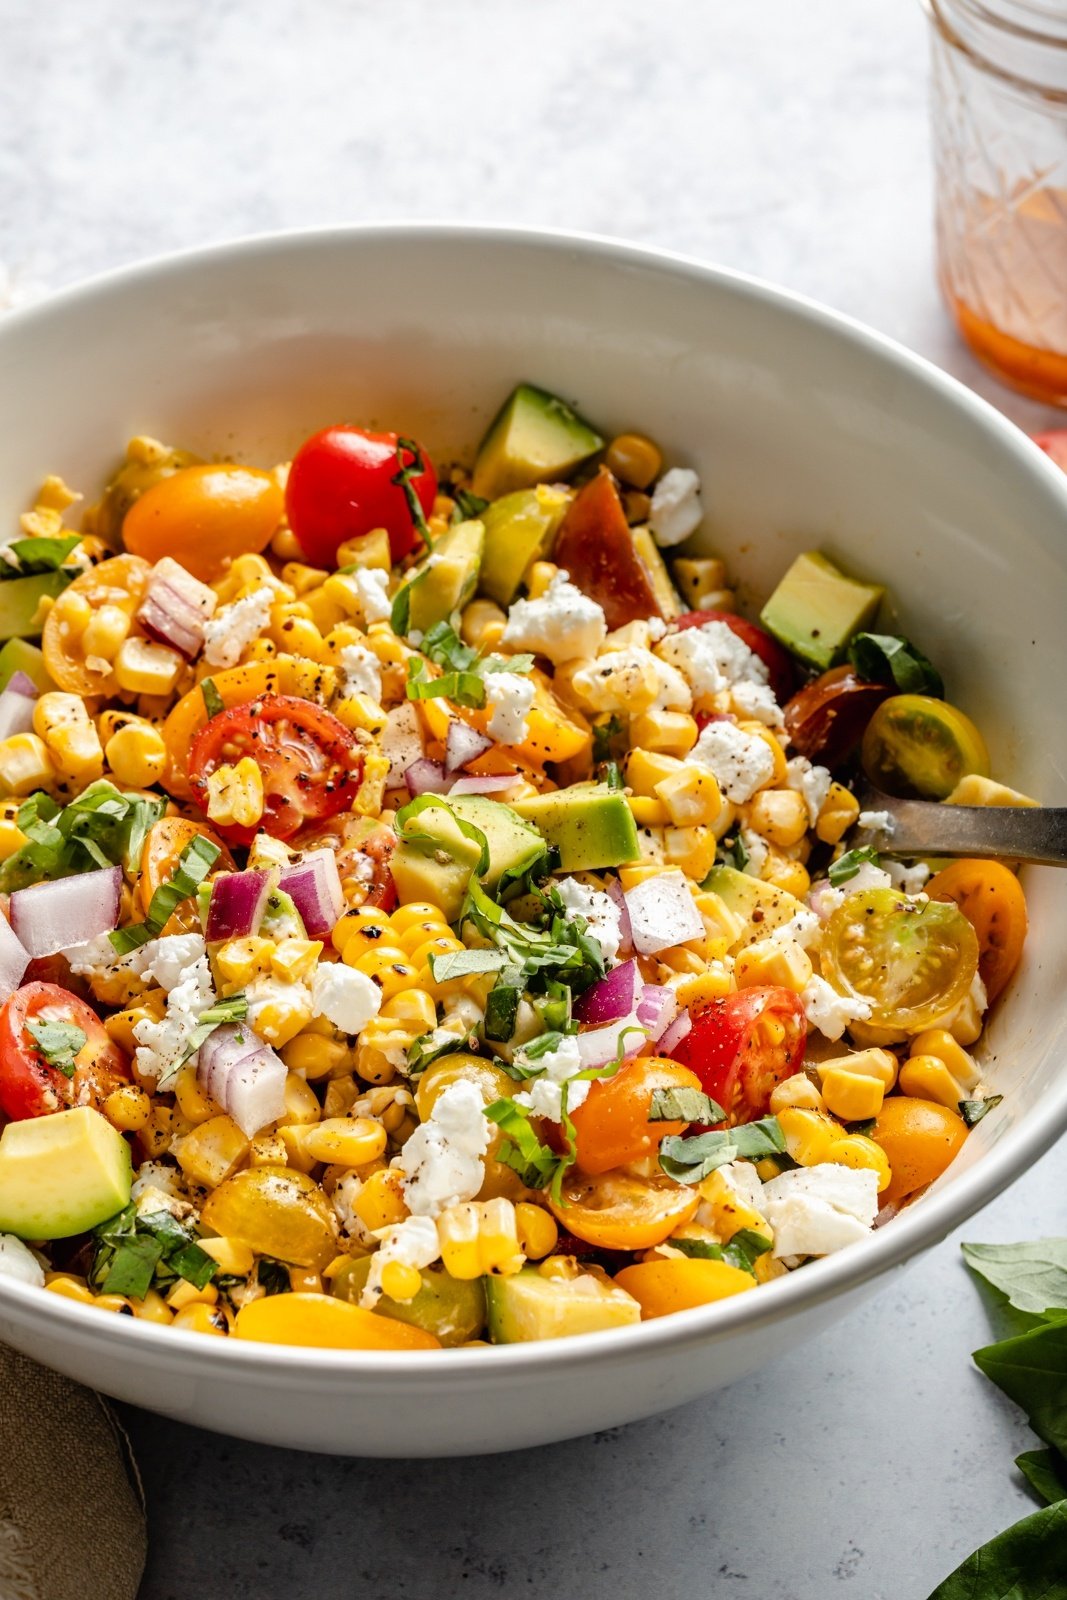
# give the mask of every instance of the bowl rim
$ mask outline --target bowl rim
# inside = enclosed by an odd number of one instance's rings
[[[55,1295],[45,1302],[40,1288],[0,1276],[0,1316],[9,1308],[21,1323],[77,1338],[89,1347],[106,1343],[111,1352],[150,1361],[169,1352],[173,1367],[226,1379],[243,1371],[269,1372],[309,1388],[329,1385],[332,1378],[405,1379],[416,1390],[433,1387],[441,1375],[465,1388],[477,1386],[478,1378],[536,1377],[548,1366],[564,1363],[579,1367],[686,1348],[764,1327],[857,1288],[932,1246],[1002,1192],[1067,1131],[1067,1071],[1040,1103],[970,1168],[918,1201],[864,1241],[762,1286],[754,1301],[745,1295],[622,1328],[556,1340],[429,1352],[338,1350],[228,1339],[207,1341],[202,1335],[131,1318],[101,1319],[91,1308]],[[478,223],[384,221],[257,233],[148,257],[85,279],[0,316],[0,350],[10,334],[85,302],[119,293],[129,285],[160,283],[194,269],[279,254],[355,249],[368,242],[398,247],[436,243],[506,251],[516,246],[555,255],[578,255],[604,266],[629,266],[709,286],[806,322],[921,386],[968,417],[1062,509],[1067,528],[1067,477],[997,408],[924,357],[850,315],[761,278],[680,253],[587,231]]]

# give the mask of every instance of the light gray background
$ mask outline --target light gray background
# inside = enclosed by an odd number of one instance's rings
[[[235,0],[0,2],[0,304],[144,255],[257,230],[368,219],[429,217],[524,222],[602,231],[670,247],[771,278],[860,317],[938,361],[1032,428],[1047,414],[1000,391],[962,352],[935,296],[930,259],[924,21],[911,0]],[[989,1320],[952,1239],[919,1263],[901,1285],[775,1367],[680,1413],[559,1447],[450,1464],[341,1461],[235,1443],[124,1408],[149,1493],[152,1550],[141,1600],[304,1600],[522,1596],[537,1600],[616,1600],[735,1595],[757,1600],[921,1600],[967,1552],[1030,1508],[1010,1462],[1033,1442],[1019,1416],[971,1366],[968,1353],[990,1337]],[[1054,1154],[964,1230],[971,1239],[1006,1240],[1066,1229],[1062,1179]]]

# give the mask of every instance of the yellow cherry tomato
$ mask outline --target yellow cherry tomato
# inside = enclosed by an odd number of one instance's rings
[[[925,891],[931,900],[953,902],[974,928],[979,944],[978,969],[991,1004],[1005,988],[1021,959],[1028,923],[1027,908],[1024,892],[1013,872],[1001,862],[981,859],[959,859],[929,879]]]
[[[892,1171],[891,1181],[881,1196],[882,1204],[899,1201],[931,1183],[945,1171],[964,1143],[968,1130],[961,1117],[948,1108],[924,1099],[894,1095],[886,1099],[869,1136],[884,1150]]]
[[[862,763],[867,776],[886,793],[944,800],[964,775],[976,773],[989,776],[989,754],[983,737],[970,718],[949,703],[922,695],[904,694],[891,697],[878,708],[867,727],[862,744]]]
[[[636,1264],[623,1269],[613,1280],[641,1304],[643,1319],[649,1319],[708,1304],[756,1287],[756,1277],[723,1261],[697,1258],[677,1259],[673,1258]]]
[[[234,1331],[238,1338],[262,1342],[335,1349],[427,1350],[441,1349],[440,1341],[423,1329],[382,1316],[340,1299],[318,1293],[289,1293],[262,1297],[248,1303],[237,1314]]]
[[[241,1171],[221,1183],[209,1196],[202,1210],[202,1221],[206,1231],[243,1242],[257,1252],[293,1265],[321,1271],[336,1255],[337,1220],[324,1191],[306,1174],[289,1168],[264,1166]]]
[[[577,1238],[604,1249],[641,1250],[662,1242],[674,1231],[692,1219],[701,1201],[697,1190],[668,1179],[645,1179],[621,1170],[589,1176],[574,1169],[562,1185],[562,1205],[549,1199],[549,1205],[561,1227]]]
[[[47,669],[56,686],[66,692],[91,697],[115,691],[115,682],[110,659],[95,653],[91,647],[93,634],[86,632],[93,615],[106,606],[121,612],[131,621],[143,597],[151,567],[148,562],[135,555],[126,554],[104,561],[80,575],[58,597],[49,612],[43,627],[42,648]]]
[[[978,964],[979,945],[972,925],[955,905],[933,900],[916,904],[897,891],[878,888],[849,895],[828,920],[824,937],[823,962],[826,978],[839,993],[868,1000],[872,1007],[870,1020],[876,1025],[916,1033],[958,1005],[969,992]]]
[[[637,1058],[623,1066],[613,1077],[593,1082],[587,1098],[571,1115],[575,1130],[577,1164],[585,1173],[598,1174],[635,1162],[653,1153],[665,1137],[682,1133],[687,1125],[685,1121],[650,1120],[652,1098],[656,1089],[701,1089],[700,1079],[688,1069],[666,1058]]]
[[[168,554],[204,582],[218,577],[228,559],[262,551],[276,532],[284,511],[283,491],[267,472],[231,464],[207,464],[187,467],[151,485],[129,509],[123,523],[123,537],[127,550],[152,562]]]

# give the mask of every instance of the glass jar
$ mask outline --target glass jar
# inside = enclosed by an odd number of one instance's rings
[[[1062,0],[924,0],[932,23],[932,124],[935,162],[938,269],[943,294],[968,346],[1005,383],[1035,397],[1067,408],[1067,7]]]

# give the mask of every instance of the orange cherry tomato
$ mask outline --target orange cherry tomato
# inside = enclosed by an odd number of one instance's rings
[[[700,1079],[691,1071],[666,1058],[638,1058],[623,1066],[614,1077],[592,1082],[588,1097],[571,1115],[576,1135],[576,1157],[578,1166],[587,1174],[601,1174],[652,1155],[666,1136],[683,1133],[687,1124],[681,1121],[649,1121],[653,1093],[656,1089],[701,1088]]]
[[[645,1320],[708,1304],[756,1287],[756,1279],[750,1274],[722,1260],[698,1259],[669,1259],[634,1264],[618,1273],[613,1281],[639,1301]]]
[[[130,1079],[129,1066],[121,1050],[110,1040],[101,1021],[89,1005],[60,986],[46,982],[30,982],[14,992],[0,1010],[0,1108],[10,1120],[31,1118],[86,1104],[99,1111],[109,1092]],[[30,1030],[30,1023],[38,1027],[48,1023],[61,1024],[80,1030],[85,1040],[74,1055],[70,1075],[47,1061],[41,1041]]]
[[[228,559],[262,551],[276,532],[284,511],[283,491],[267,472],[231,464],[209,464],[186,467],[151,486],[130,508],[123,522],[123,537],[127,550],[153,563],[168,554],[203,582],[218,577]]]
[[[151,826],[146,837],[141,856],[138,891],[146,913],[156,890],[174,875],[182,851],[197,837],[205,837],[221,851],[212,871],[235,871],[236,865],[232,856],[219,837],[204,824],[174,815],[161,819]],[[176,910],[163,931],[168,934],[199,930],[200,923],[195,907],[195,899],[191,899]]]
[[[953,1111],[934,1102],[912,1097],[893,1095],[886,1099],[869,1136],[884,1150],[892,1171],[891,1181],[879,1196],[882,1204],[900,1201],[931,1183],[945,1171],[964,1143],[968,1130],[962,1119]]]
[[[649,1248],[663,1241],[679,1227],[692,1219],[701,1201],[697,1190],[662,1177],[648,1179],[621,1170],[589,1176],[572,1168],[562,1186],[562,1205],[549,1199],[549,1205],[563,1229],[584,1242],[603,1249],[632,1251]]]
[[[290,1293],[262,1297],[246,1304],[238,1312],[234,1330],[237,1338],[254,1341],[332,1349],[431,1350],[442,1348],[439,1339],[422,1329],[367,1310],[343,1300],[317,1293]]]
[[[151,567],[137,555],[125,554],[102,562],[80,575],[58,597],[48,613],[42,632],[42,648],[48,673],[59,690],[88,697],[114,692],[115,684],[111,664],[95,657],[87,661],[82,640],[84,622],[75,616],[80,601],[86,601],[94,611],[105,605],[114,606],[132,618],[143,597]]]
[[[978,970],[991,1003],[1004,990],[1020,961],[1028,925],[1027,907],[1023,890],[1015,874],[1001,862],[982,859],[959,859],[931,878],[926,886],[926,892],[931,899],[954,903],[974,928],[979,944]]]

